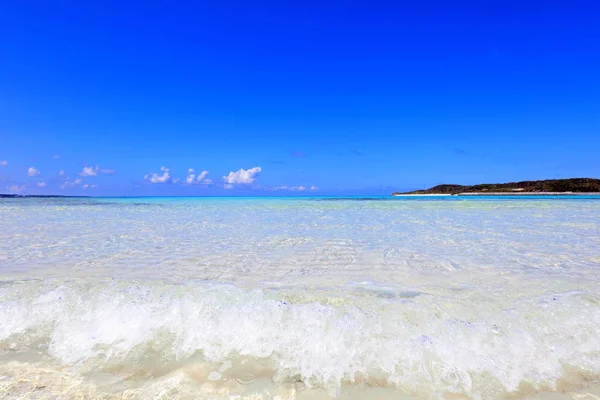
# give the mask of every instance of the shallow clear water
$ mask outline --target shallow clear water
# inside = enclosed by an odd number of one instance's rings
[[[596,391],[600,370],[600,199],[420,198],[401,199],[317,198],[133,198],[125,199],[0,199],[0,390],[7,387],[9,398],[72,398],[77,394],[84,397],[151,398],[215,398],[296,399],[313,398],[454,398],[493,399],[553,392],[572,398]]]

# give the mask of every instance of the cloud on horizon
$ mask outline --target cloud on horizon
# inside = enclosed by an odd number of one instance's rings
[[[76,180],[71,180],[71,178],[66,178],[66,179],[62,185],[61,184],[60,189],[63,189],[76,187],[80,185],[83,181],[83,179],[79,178],[74,179]]]
[[[299,186],[291,186],[283,185],[281,186],[277,186],[273,188],[272,189],[272,190],[277,191],[287,191],[296,192],[313,191],[317,191],[319,187],[315,186],[309,186],[309,187],[301,185]]]
[[[31,168],[30,166],[27,172],[27,176],[32,177],[36,177],[40,175],[40,171],[36,169],[36,168],[32,166]]]
[[[247,170],[243,169],[243,168],[235,172],[231,171],[228,175],[222,177],[225,184],[224,187],[229,189],[233,187],[233,185],[239,184],[244,185],[248,185],[254,183],[259,174],[262,172],[262,168],[258,166]]]
[[[201,184],[208,185],[212,183],[212,180],[206,178],[209,172],[205,170],[200,173],[196,176],[195,174],[195,170],[193,168],[189,168],[188,173],[186,177],[186,183],[190,185],[195,184]]]
[[[98,172],[98,167],[96,166],[91,166],[89,167],[84,167],[82,171],[78,174],[81,176],[86,177],[92,176],[96,176]]]
[[[259,178],[263,171],[263,167],[257,166],[246,169],[242,168],[228,172],[221,180],[209,179],[209,171],[190,168],[186,169],[187,174],[175,176],[172,169],[162,165],[159,171],[146,173],[141,180],[130,181],[132,186],[126,190],[130,191],[133,187],[140,187],[150,184],[172,184],[171,189],[163,189],[178,195],[186,195],[185,190],[190,190],[194,187],[210,189],[216,193],[224,189],[232,189],[266,194],[270,192],[308,193],[320,189],[316,186],[299,185],[261,186]],[[48,177],[42,176],[41,171],[34,166],[28,167],[27,174],[30,180],[12,181],[7,177],[0,179],[6,183],[5,191],[10,186],[10,193],[28,193],[32,191],[43,189],[49,193],[59,193],[63,190],[79,191],[100,188],[97,184],[92,183],[94,177],[99,176],[103,173],[109,173],[115,171],[101,168],[97,165],[86,165],[80,170],[70,171],[64,169],[49,171]],[[102,192],[113,193],[115,186],[101,186]],[[121,190],[127,187],[122,185]]]
[[[9,194],[19,194],[25,191],[26,189],[26,185],[24,184],[20,185],[13,185],[6,188],[8,190]]]
[[[82,171],[78,174],[81,176],[84,177],[95,176],[99,174],[97,173],[110,174],[114,174],[116,170],[112,169],[100,169],[98,165],[94,165],[96,166],[88,166],[84,167]]]
[[[162,173],[163,174],[157,173],[146,174],[144,177],[145,180],[153,184],[156,184],[171,183],[172,181],[171,173],[169,168],[162,166],[160,169]]]

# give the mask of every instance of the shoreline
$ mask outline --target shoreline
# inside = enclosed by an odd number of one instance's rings
[[[176,399],[196,398],[199,394],[201,398],[249,400],[259,398],[267,398],[293,400],[363,400],[370,399],[393,400],[411,400],[441,396],[446,399],[459,399],[476,397],[469,393],[448,390],[440,391],[411,393],[410,388],[401,388],[384,379],[360,379],[344,382],[337,391],[321,387],[307,387],[302,382],[289,380],[277,384],[269,371],[256,377],[247,371],[252,371],[252,367],[231,366],[229,362],[219,363],[201,362],[184,365],[165,371],[164,375],[156,378],[143,371],[125,367],[122,371],[87,375],[73,373],[70,367],[52,360],[42,363],[38,358],[41,354],[28,354],[20,359],[4,358],[0,370],[8,394],[20,399],[30,398],[31,393],[36,393],[42,398],[97,400],[120,400],[124,398],[144,399],[153,398],[156,392],[161,390],[170,394],[169,398]],[[547,400],[596,399],[600,394],[600,382],[594,377],[588,381],[579,376],[570,376],[558,380],[553,391],[548,383],[534,386],[526,382],[521,382],[518,388],[511,390],[498,386],[499,392],[484,398],[524,400]]]
[[[392,197],[427,197],[450,196],[600,196],[600,192],[484,192],[486,193],[478,192],[463,192],[465,193],[447,194],[426,193],[422,194],[415,193],[391,194]]]
[[[600,193],[596,192],[488,192],[484,193],[478,192],[465,192],[456,194],[456,196],[600,196]]]
[[[396,197],[431,197],[450,196],[454,196],[451,194],[410,194],[406,193],[408,194],[391,194],[391,196]]]

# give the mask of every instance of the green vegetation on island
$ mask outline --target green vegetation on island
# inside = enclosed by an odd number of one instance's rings
[[[560,179],[548,180],[526,181],[506,183],[484,184],[473,185],[469,186],[453,184],[443,184],[424,190],[419,190],[403,193],[397,191],[391,195],[430,195],[437,194],[456,195],[464,193],[475,193],[479,194],[494,193],[512,193],[516,194],[521,193],[600,193],[600,179],[584,178],[573,178],[571,179]]]

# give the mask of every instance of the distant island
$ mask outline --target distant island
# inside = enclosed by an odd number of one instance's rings
[[[408,192],[394,192],[391,196],[416,195],[559,195],[600,193],[600,179],[584,178],[573,178],[571,179],[562,179],[514,182],[507,183],[481,184],[469,186],[453,184],[444,184],[435,186],[425,190],[419,190]]]
[[[31,195],[9,194],[4,194],[0,193],[0,198],[86,198],[90,196],[74,196],[54,195]]]

